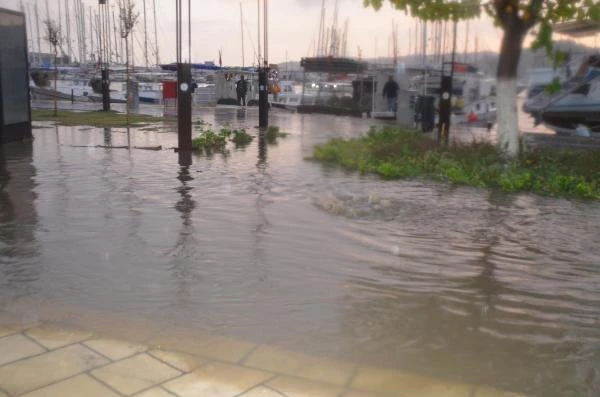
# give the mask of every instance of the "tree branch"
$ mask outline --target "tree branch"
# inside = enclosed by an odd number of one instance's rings
[[[543,0],[531,0],[527,8],[528,18],[523,20],[523,28],[527,31],[532,28],[536,24],[537,24],[541,16],[540,15],[543,3]]]

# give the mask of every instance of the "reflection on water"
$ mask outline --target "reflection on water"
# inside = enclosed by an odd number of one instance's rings
[[[0,145],[0,288],[2,295],[11,299],[37,293],[36,285],[40,277],[42,266],[38,259],[39,252],[35,235],[38,220],[35,205],[36,195],[34,191],[36,170],[32,163],[32,146],[30,142]]]
[[[336,136],[354,136],[369,129],[369,120],[272,112],[271,123],[292,134],[270,147],[260,135],[247,148],[231,149],[228,155],[203,156],[136,150],[134,146],[174,147],[178,136],[173,132],[84,129],[76,127],[36,130],[33,151],[5,150],[0,166],[1,240],[0,301],[6,312],[27,306],[29,312],[55,319],[61,312],[38,310],[36,302],[67,308],[73,313],[91,310],[149,322],[168,333],[171,326],[232,336],[313,353],[475,383],[482,383],[541,396],[593,396],[600,386],[600,204],[518,195],[417,181],[385,182],[305,160],[315,144]],[[216,127],[243,128],[256,133],[257,112],[223,109],[205,110],[202,117]],[[131,146],[130,150],[109,150],[95,145]],[[85,316],[76,316],[84,327],[95,327]]]

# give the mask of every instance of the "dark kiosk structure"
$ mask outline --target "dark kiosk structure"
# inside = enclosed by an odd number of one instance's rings
[[[28,59],[25,14],[0,8],[0,66],[0,144],[3,143],[31,138],[31,115],[28,70]]]

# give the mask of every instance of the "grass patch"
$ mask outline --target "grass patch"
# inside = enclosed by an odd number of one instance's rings
[[[55,121],[58,125],[69,126],[79,126],[108,127],[127,127],[127,118],[126,114],[113,111],[106,112],[100,111],[82,111],[84,112],[59,110],[56,117],[53,110],[43,110],[36,109],[32,110],[32,121]],[[134,127],[142,126],[169,120],[169,118],[135,114],[130,114],[129,119],[129,126]]]
[[[278,138],[282,138],[288,136],[289,134],[280,131],[279,127],[275,126],[268,126],[264,133],[265,133],[265,138],[268,143],[273,144],[277,143]]]
[[[457,184],[500,189],[511,192],[523,191],[552,196],[575,197],[590,199],[600,199],[600,153],[596,151],[553,150],[549,149],[523,153],[517,159],[506,161],[498,153],[493,144],[484,142],[456,143],[447,148],[439,148],[433,140],[418,132],[392,127],[385,127],[380,129],[373,129],[365,136],[354,139],[334,139],[325,144],[316,146],[313,152],[313,158],[325,162],[338,164],[346,168],[364,173],[375,173],[386,179],[413,178],[425,178]]]
[[[251,143],[254,137],[251,135],[247,133],[245,129],[241,129],[237,130],[233,130],[231,133],[231,141],[234,143],[236,147],[244,147]]]
[[[246,132],[244,129],[234,130],[223,128],[219,132],[215,132],[209,129],[201,129],[199,136],[198,136],[192,140],[192,146],[195,151],[210,154],[214,151],[217,152],[221,152],[225,150],[228,142],[233,142],[238,147],[243,147],[251,143],[254,137]]]

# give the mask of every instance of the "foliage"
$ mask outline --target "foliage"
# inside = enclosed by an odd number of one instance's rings
[[[279,127],[275,126],[268,126],[264,133],[265,134],[265,138],[268,143],[273,144],[277,143],[278,138],[283,137],[285,137],[289,135],[288,133],[280,132],[280,131]]]
[[[600,3],[596,0],[493,0],[490,1],[472,0],[443,1],[437,0],[389,0],[392,6],[422,20],[432,21],[447,20],[463,20],[479,17],[482,10],[492,18],[495,25],[506,31],[511,30],[517,31],[523,35],[536,25],[540,24],[535,33],[536,37],[532,45],[533,49],[545,48],[558,64],[565,61],[564,54],[553,51],[552,33],[554,24],[572,20],[580,20],[600,21]],[[365,6],[371,6],[376,9],[380,8],[385,0],[363,0]]]
[[[364,137],[349,140],[337,138],[323,145],[315,146],[313,154],[316,160],[339,164],[346,168],[366,173],[375,173],[386,179],[411,178],[421,177],[458,184],[470,185],[480,187],[498,188],[509,192],[524,191],[534,192],[544,195],[600,199],[600,154],[596,151],[545,150],[525,153],[507,163],[492,144],[485,142],[474,142],[467,144],[453,144],[446,148],[439,148],[433,140],[417,132],[391,127],[385,127],[378,130],[373,129]]]
[[[245,129],[241,129],[239,130],[233,130],[231,134],[231,140],[236,146],[237,147],[242,147],[246,146],[251,143],[254,137],[251,135],[247,133]]]
[[[132,3],[131,0],[119,0],[119,12],[120,30],[120,34],[122,38],[126,39],[134,28],[138,21],[140,13],[135,11],[135,3]]]
[[[46,28],[46,34],[45,39],[52,47],[54,51],[55,55],[56,55],[58,47],[62,44],[63,40],[62,33],[60,28],[55,21],[49,19],[43,22]]]
[[[56,115],[51,111],[45,110],[32,110],[32,119],[35,121],[54,121],[57,125],[72,126],[84,125],[98,127],[124,127],[128,126],[126,115],[114,111],[110,112],[94,111],[58,111]],[[163,118],[144,115],[131,115],[131,123],[137,127],[168,120],[167,118]]]
[[[232,130],[224,128],[217,132],[215,132],[209,129],[200,128],[200,135],[192,140],[192,146],[195,151],[202,152],[209,154],[215,151],[221,152],[225,150],[228,142],[229,141],[233,142],[237,147],[243,147],[249,144],[253,140],[253,136],[249,134],[243,129],[236,129]]]

